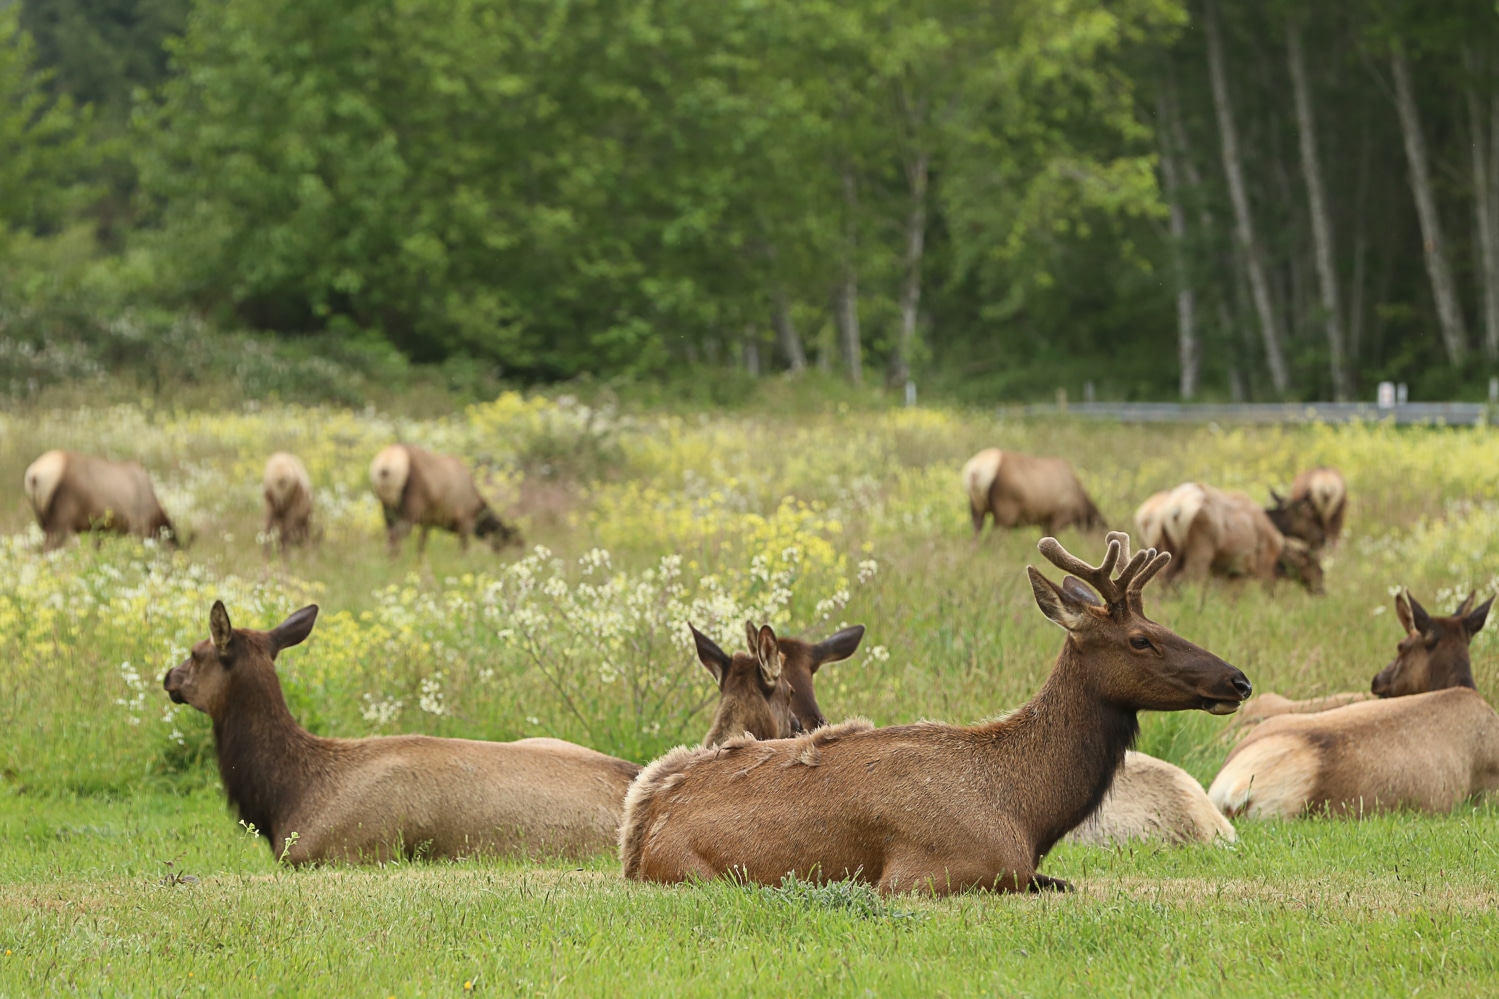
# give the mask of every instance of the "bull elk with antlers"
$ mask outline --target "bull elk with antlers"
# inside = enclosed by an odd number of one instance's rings
[[[1450,616],[1434,618],[1405,593],[1396,597],[1397,614],[1407,633],[1399,642],[1395,659],[1373,679],[1373,692],[1381,698],[1310,713],[1287,712],[1269,718],[1253,728],[1233,750],[1208,791],[1215,805],[1227,815],[1294,818],[1315,810],[1350,817],[1403,808],[1445,813],[1469,795],[1499,788],[1499,717],[1474,688],[1469,651],[1470,639],[1483,628],[1493,598],[1474,609],[1472,594]]]
[[[1053,537],[1041,540],[1040,551],[1069,574],[1058,586],[1032,567],[1027,570],[1038,607],[1068,635],[1047,682],[1030,702],[1001,720],[978,726],[921,723],[877,729],[856,720],[784,741],[731,740],[716,749],[680,747],[649,766],[629,789],[619,846],[625,877],[671,883],[729,873],[759,883],[777,884],[789,873],[810,880],[864,879],[885,892],[920,890],[943,894],[979,887],[1003,891],[1065,889],[1067,884],[1036,871],[1051,846],[1099,806],[1138,730],[1137,711],[1203,709],[1218,714],[1232,713],[1253,689],[1241,671],[1144,617],[1141,589],[1170,559],[1149,549],[1128,557],[1128,535],[1112,532],[1102,564],[1092,567],[1066,552]]]

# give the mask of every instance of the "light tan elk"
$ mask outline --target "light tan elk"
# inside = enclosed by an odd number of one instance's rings
[[[1382,698],[1311,713],[1288,713],[1271,717],[1252,729],[1234,749],[1208,791],[1212,802],[1227,815],[1291,818],[1318,811],[1351,818],[1404,807],[1434,813],[1447,811],[1472,794],[1499,788],[1499,717],[1474,689],[1468,643],[1484,624],[1493,599],[1473,610],[1471,595],[1451,617],[1431,617],[1413,600],[1397,600],[1397,610],[1408,633],[1398,644],[1396,658],[1375,677],[1373,688]]]
[[[1060,586],[1028,567],[1034,597],[1045,615],[1069,633],[1044,688],[1030,702],[1000,721],[969,727],[927,723],[874,729],[858,719],[785,741],[732,740],[715,749],[680,747],[649,766],[630,788],[621,835],[623,873],[630,879],[670,882],[726,874],[761,883],[777,884],[789,873],[810,880],[864,879],[885,892],[920,890],[943,894],[978,887],[1010,891],[1068,887],[1036,869],[1055,842],[1092,812],[1103,798],[1138,729],[1136,711],[1201,709],[1230,714],[1252,689],[1240,671],[1144,617],[1140,589],[1170,558],[1147,550],[1128,558],[1128,536],[1114,532],[1101,566],[1087,566],[1048,537],[1039,546],[1049,560],[1095,587],[1068,576]]]
[[[174,703],[186,703],[210,715],[223,787],[241,817],[267,838],[275,855],[295,864],[324,861],[377,862],[400,856],[454,857],[472,854],[560,854],[589,857],[614,845],[626,789],[640,767],[561,740],[541,738],[501,743],[411,735],[346,739],[315,737],[297,724],[287,708],[273,662],[278,653],[305,640],[315,625],[317,606],[302,607],[271,631],[234,629],[222,602],[215,602],[210,615],[211,639],[197,643],[188,658],[165,674],[164,686]]]
[[[266,513],[265,532],[265,546],[268,553],[273,542],[279,540],[281,550],[284,554],[289,546],[301,546],[311,539],[311,516],[313,508],[313,498],[311,481],[304,465],[295,455],[285,452],[276,452],[268,459],[263,476],[263,495]]]
[[[1024,525],[1041,525],[1047,533],[1054,534],[1072,525],[1085,530],[1103,528],[1103,517],[1084,490],[1071,465],[1065,459],[1054,457],[1037,457],[990,447],[979,452],[964,465],[962,479],[968,497],[975,538],[982,531],[986,518],[992,514],[995,525],[1009,528]]]
[[[73,533],[101,531],[157,538],[174,547],[179,542],[174,526],[158,501],[148,473],[140,464],[113,461],[73,452],[52,449],[35,460],[24,472],[23,487],[44,535],[43,551],[55,550]]]
[[[1133,840],[1153,840],[1175,845],[1236,841],[1236,833],[1231,823],[1213,805],[1199,782],[1183,769],[1160,759],[1131,750],[1127,752],[1110,789],[1099,808],[1065,836],[1069,842],[1100,846],[1126,843]]]
[[[1200,579],[1212,574],[1233,578],[1248,576],[1268,583],[1280,577],[1298,581],[1312,593],[1323,593],[1323,571],[1315,553],[1302,541],[1285,538],[1262,509],[1246,494],[1193,483],[1187,483],[1151,496],[1136,510],[1135,521],[1145,541],[1173,554],[1178,560],[1168,572],[1167,579]]]
[[[746,621],[746,635],[750,652],[727,655],[717,644],[690,625],[699,659],[720,687],[720,703],[702,746],[715,746],[733,737],[748,735],[757,739],[780,739],[827,725],[815,697],[814,676],[823,664],[845,660],[855,653],[866,630],[861,624],[846,628],[818,644],[791,637],[778,638],[768,624],[758,629]]]
[[[391,556],[397,555],[402,541],[414,526],[419,526],[418,553],[424,553],[430,529],[434,527],[457,533],[462,550],[467,551],[470,535],[487,538],[495,551],[509,544],[521,544],[517,530],[502,522],[479,493],[466,466],[456,457],[434,454],[414,445],[396,444],[385,448],[373,459],[370,469],[371,482],[384,510]]]
[[[1327,545],[1337,544],[1343,528],[1347,505],[1347,488],[1345,480],[1337,470],[1330,467],[1320,466],[1299,473],[1293,481],[1290,500],[1308,499],[1315,510],[1324,532]]]

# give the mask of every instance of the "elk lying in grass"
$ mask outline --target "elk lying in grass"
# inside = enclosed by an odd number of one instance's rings
[[[1069,633],[1046,685],[1028,704],[997,722],[969,727],[924,723],[876,729],[857,719],[787,741],[731,740],[717,749],[680,747],[649,766],[630,789],[621,834],[621,861],[627,878],[671,882],[730,873],[753,882],[776,884],[789,873],[808,880],[865,879],[886,892],[921,890],[943,894],[975,887],[1012,891],[1067,887],[1035,870],[1052,845],[1098,807],[1138,730],[1136,711],[1200,709],[1230,714],[1252,689],[1240,671],[1144,617],[1141,588],[1170,558],[1148,550],[1127,558],[1128,536],[1114,532],[1102,565],[1091,567],[1067,553],[1053,537],[1039,545],[1049,561],[1091,583],[1067,576],[1060,586],[1028,567],[1033,593],[1043,613]]]
[[[1136,511],[1135,520],[1146,542],[1174,554],[1178,560],[1167,574],[1169,579],[1200,579],[1212,574],[1233,578],[1247,576],[1270,582],[1278,578],[1296,579],[1312,593],[1323,593],[1323,571],[1315,554],[1304,542],[1284,537],[1261,508],[1245,493],[1221,490],[1196,483],[1188,483],[1151,496]]]
[[[759,740],[784,738],[824,726],[826,721],[815,698],[813,677],[823,664],[845,660],[855,653],[866,630],[862,624],[843,629],[824,641],[815,644],[791,637],[778,638],[769,624],[758,629],[746,621],[749,653],[726,654],[717,644],[690,625],[699,659],[720,687],[720,701],[712,724],[701,745],[716,746],[733,737],[748,735]]]
[[[275,655],[310,635],[318,607],[303,607],[271,631],[234,630],[222,602],[215,602],[210,615],[211,639],[197,644],[187,659],[166,674],[163,685],[175,703],[187,703],[211,716],[222,784],[243,821],[250,823],[269,840],[273,852],[294,864],[323,861],[380,862],[399,856],[455,857],[471,854],[560,854],[586,857],[608,849],[615,841],[626,790],[640,767],[561,740],[541,738],[499,743],[412,735],[353,739],[319,738],[300,727],[288,711],[274,665]]]
[[[1214,806],[1198,781],[1181,768],[1143,753],[1128,750],[1109,791],[1098,808],[1065,837],[1070,842],[1099,846],[1126,843],[1133,840],[1151,840],[1177,845],[1236,841],[1236,833],[1231,823]]]
[[[418,553],[424,553],[430,529],[434,527],[457,533],[462,550],[467,551],[470,535],[487,538],[495,551],[509,544],[521,544],[517,530],[502,522],[479,493],[466,466],[456,457],[434,454],[414,445],[397,444],[383,448],[372,461],[370,475],[374,490],[382,505],[387,527],[391,556],[398,556],[401,543],[414,526],[420,526]]]
[[[961,477],[968,496],[975,538],[979,535],[988,516],[992,515],[995,525],[1009,528],[1024,525],[1040,525],[1051,535],[1066,527],[1073,526],[1086,530],[1105,527],[1102,515],[1088,496],[1070,464],[1065,459],[1054,457],[1037,457],[990,447],[979,452],[965,464]]]
[[[1469,652],[1470,639],[1483,627],[1493,599],[1474,609],[1471,595],[1451,617],[1431,617],[1414,600],[1397,598],[1397,612],[1408,633],[1398,644],[1396,658],[1375,677],[1372,688],[1382,698],[1311,713],[1287,713],[1268,718],[1250,731],[1230,755],[1208,791],[1212,802],[1227,815],[1294,818],[1311,811],[1353,817],[1402,808],[1444,813],[1472,794],[1499,788],[1499,717],[1474,689]]]
[[[288,547],[302,545],[310,541],[313,500],[311,481],[304,465],[295,455],[285,452],[276,452],[268,459],[263,476],[263,496],[266,510],[265,535],[265,546],[268,553],[273,542],[279,540],[281,551],[285,553]]]
[[[1337,470],[1330,467],[1320,466],[1299,473],[1293,481],[1290,500],[1307,499],[1316,512],[1327,544],[1334,545],[1340,538],[1344,523],[1347,505],[1347,488],[1345,480]],[[1307,539],[1315,548],[1319,544]]]
[[[23,487],[44,535],[43,551],[55,550],[73,533],[101,531],[157,538],[174,547],[178,541],[176,531],[157,498],[148,473],[140,464],[113,461],[74,452],[53,449],[40,456],[24,471]]]

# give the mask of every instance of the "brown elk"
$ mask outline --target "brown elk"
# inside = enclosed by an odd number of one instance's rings
[[[117,462],[75,452],[51,450],[38,457],[24,472],[23,487],[44,535],[43,551],[55,550],[73,533],[103,531],[157,538],[174,547],[179,543],[176,530],[161,506],[145,468],[135,463]]]
[[[588,857],[614,844],[627,788],[640,767],[561,740],[541,738],[502,743],[411,735],[349,739],[315,737],[297,724],[287,708],[274,664],[277,653],[308,638],[319,608],[303,607],[270,631],[234,629],[222,602],[215,602],[210,615],[211,639],[197,643],[186,660],[166,673],[163,685],[174,702],[188,704],[210,715],[223,787],[242,818],[267,838],[275,855],[295,864],[324,861],[377,862],[400,856],[454,857],[472,854],[560,854]]]
[[[1320,466],[1300,472],[1293,481],[1291,492],[1291,501],[1305,498],[1310,502],[1316,512],[1322,528],[1326,544],[1335,545],[1341,536],[1347,508],[1347,488],[1345,480],[1335,468]]]
[[[857,649],[866,630],[861,624],[846,628],[817,644],[790,637],[777,637],[769,624],[758,629],[746,621],[749,652],[730,656],[709,638],[689,624],[700,660],[720,688],[720,703],[702,746],[715,746],[732,737],[748,735],[757,739],[780,739],[827,725],[815,696],[814,676],[823,664],[849,659]]]
[[[434,527],[457,533],[462,551],[467,551],[470,534],[487,539],[496,552],[506,545],[522,543],[519,532],[502,521],[479,493],[468,470],[459,458],[434,454],[414,445],[396,444],[383,448],[372,461],[370,475],[374,491],[381,502],[387,526],[390,552],[393,557],[399,554],[401,542],[414,526],[420,526],[418,553],[424,553],[430,529]]]
[[[990,447],[979,452],[964,465],[962,479],[968,497],[975,538],[982,532],[986,518],[992,515],[995,525],[1010,528],[1023,525],[1041,525],[1050,535],[1072,525],[1085,530],[1104,528],[1103,517],[1084,489],[1069,462],[1059,457],[1037,457]]]
[[[287,452],[276,452],[268,459],[263,475],[263,493],[266,515],[264,544],[268,553],[274,540],[278,540],[283,555],[289,546],[303,545],[310,539],[313,498],[311,481],[304,465],[296,456]]]
[[[877,729],[858,719],[785,741],[731,740],[716,749],[680,747],[649,766],[629,789],[619,852],[626,878],[670,882],[729,873],[757,883],[777,884],[788,874],[816,881],[855,879],[871,882],[884,892],[923,890],[942,895],[976,886],[1009,892],[1068,886],[1035,870],[1052,845],[1097,808],[1138,730],[1137,711],[1201,709],[1230,714],[1252,689],[1242,672],[1143,616],[1142,587],[1170,558],[1147,549],[1128,558],[1128,535],[1113,533],[1102,565],[1088,566],[1047,537],[1039,545],[1046,558],[1070,573],[1060,586],[1028,567],[1033,593],[1043,613],[1069,633],[1047,682],[1030,702],[999,721],[968,727],[928,722]]]
[[[1280,577],[1297,580],[1315,595],[1324,592],[1323,571],[1315,553],[1303,542],[1284,537],[1266,514],[1247,494],[1187,483],[1149,497],[1136,511],[1135,520],[1145,541],[1175,554],[1178,560],[1168,572],[1168,579],[1201,579],[1210,573],[1232,578],[1247,576],[1270,582]]]
[[[1468,643],[1484,624],[1493,599],[1474,609],[1471,594],[1451,617],[1431,617],[1413,600],[1396,598],[1397,611],[1408,634],[1398,644],[1396,658],[1377,675],[1372,686],[1380,698],[1311,713],[1282,713],[1260,723],[1235,747],[1208,791],[1213,803],[1227,815],[1294,818],[1311,811],[1353,817],[1402,808],[1442,813],[1472,794],[1499,788],[1499,717],[1474,689]]]

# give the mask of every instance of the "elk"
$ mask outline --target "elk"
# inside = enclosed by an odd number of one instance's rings
[[[1070,463],[1060,457],[1037,457],[989,447],[974,455],[963,467],[962,480],[967,492],[975,539],[981,534],[987,516],[992,515],[995,526],[1010,528],[1023,525],[1039,525],[1052,535],[1069,526],[1090,530],[1105,527],[1103,517],[1083,488]]]
[[[1408,595],[1396,598],[1397,613],[1408,633],[1398,644],[1396,658],[1375,677],[1372,686],[1379,698],[1310,713],[1282,713],[1260,723],[1235,747],[1208,791],[1214,805],[1229,816],[1294,818],[1313,811],[1351,817],[1404,808],[1443,813],[1471,794],[1499,788],[1499,717],[1474,688],[1469,653],[1470,639],[1483,627],[1493,599],[1474,609],[1471,594],[1450,617],[1431,617]]]
[[[746,635],[750,652],[728,655],[709,638],[689,624],[699,659],[720,687],[720,703],[702,746],[717,746],[731,737],[747,735],[757,739],[780,739],[827,725],[815,696],[813,677],[823,664],[849,659],[857,649],[866,630],[863,625],[851,626],[816,644],[791,637],[778,638],[769,624],[758,629],[746,621]]]
[[[1310,497],[1305,495],[1287,499],[1271,489],[1272,506],[1264,508],[1267,516],[1278,531],[1288,539],[1298,539],[1315,551],[1325,547],[1327,540],[1327,530],[1322,518]]]
[[[158,500],[148,473],[140,464],[113,461],[70,451],[51,450],[38,457],[25,471],[22,485],[44,535],[43,551],[51,551],[62,545],[70,534],[103,531],[158,538],[175,548],[179,544],[176,530]]]
[[[1087,817],[1065,837],[1067,841],[1084,845],[1101,846],[1126,843],[1132,840],[1153,840],[1175,845],[1237,841],[1232,825],[1212,803],[1198,781],[1180,767],[1146,754],[1131,750],[1126,752],[1111,788],[1096,811]]]
[[[379,862],[402,856],[456,857],[477,854],[590,856],[613,846],[627,788],[640,767],[562,740],[537,738],[504,743],[410,735],[348,739],[315,737],[300,726],[287,709],[274,663],[278,653],[305,640],[316,623],[317,605],[304,606],[270,631],[234,629],[222,601],[215,601],[210,614],[210,638],[195,645],[187,659],[167,672],[162,682],[172,701],[204,711],[211,719],[222,784],[242,820],[264,835],[276,855],[295,865],[326,861]]]
[[[1231,578],[1249,576],[1269,583],[1279,578],[1295,579],[1315,595],[1324,592],[1323,571],[1315,553],[1302,541],[1284,537],[1265,512],[1246,493],[1222,490],[1196,483],[1187,483],[1149,497],[1135,512],[1136,523],[1146,542],[1176,555],[1179,560],[1168,573],[1168,580],[1203,578],[1210,573]]]
[[[1347,507],[1347,488],[1345,480],[1335,468],[1319,466],[1300,472],[1293,481],[1291,493],[1292,501],[1304,498],[1309,500],[1319,519],[1327,545],[1335,545],[1341,536]]]
[[[1201,709],[1230,714],[1253,690],[1242,672],[1143,616],[1142,588],[1170,559],[1149,549],[1128,557],[1129,536],[1115,532],[1100,566],[1086,565],[1048,536],[1039,549],[1053,564],[1070,573],[1059,586],[1028,566],[1032,591],[1044,615],[1068,631],[1062,650],[1042,690],[1022,708],[988,725],[958,726],[928,722],[877,729],[857,719],[787,740],[732,739],[715,749],[680,747],[650,765],[629,789],[619,843],[623,872],[628,879],[677,882],[726,874],[773,885],[790,873],[807,880],[866,880],[885,893],[914,890],[943,894],[979,887],[1002,891],[1067,889],[1066,883],[1036,871],[1050,847],[1098,807],[1138,730],[1137,711]]]
[[[488,539],[493,550],[521,542],[520,533],[498,518],[478,491],[464,463],[456,457],[434,454],[412,444],[393,444],[381,450],[370,465],[370,480],[383,508],[391,557],[398,556],[401,543],[414,526],[419,525],[418,554],[424,554],[430,529],[434,527],[457,533],[462,551],[467,551],[470,535]]]
[[[265,534],[265,547],[268,555],[274,539],[278,539],[283,555],[289,546],[306,544],[311,536],[311,517],[313,502],[311,481],[304,465],[296,456],[287,452],[276,452],[268,459],[263,475],[263,495],[266,513]]]

